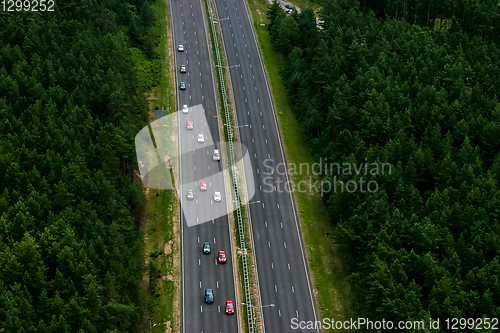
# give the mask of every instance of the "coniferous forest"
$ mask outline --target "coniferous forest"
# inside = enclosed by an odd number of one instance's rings
[[[337,231],[334,239],[351,255],[350,280],[357,299],[353,301],[356,315],[383,318],[387,320],[423,320],[427,318],[500,318],[500,103],[500,40],[499,7],[497,1],[346,1],[324,0],[319,16],[325,23],[317,30],[314,12],[308,9],[288,15],[275,4],[269,8],[270,30],[274,46],[285,58],[281,71],[296,116],[301,123],[315,159],[342,164],[391,163],[391,173],[349,175],[325,174],[324,179],[333,182],[356,180],[376,181],[379,187],[375,193],[342,190],[342,184],[323,197]]]
[[[146,87],[138,82],[131,50],[135,49],[149,59],[154,57],[156,15],[149,1],[85,0],[81,1],[56,1],[55,12],[0,12],[0,330],[8,332],[52,332],[56,333],[97,332],[138,332],[140,325],[139,311],[140,303],[139,284],[142,278],[143,262],[139,255],[142,243],[137,224],[145,199],[141,189],[131,181],[135,152],[133,139],[145,122],[146,104],[142,93]]]

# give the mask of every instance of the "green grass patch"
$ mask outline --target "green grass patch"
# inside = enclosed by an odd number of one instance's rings
[[[310,269],[314,279],[314,286],[317,292],[315,296],[319,309],[320,318],[348,319],[353,316],[351,303],[352,298],[346,272],[348,266],[349,256],[341,251],[333,238],[335,228],[331,223],[319,193],[300,193],[296,191],[294,193],[301,222],[301,227],[307,250]],[[292,112],[285,87],[279,71],[283,61],[282,56],[273,47],[268,30],[268,22],[267,15],[268,5],[265,0],[249,0],[248,3],[254,26],[262,53],[264,63],[269,75],[270,84],[286,154],[287,162],[296,164],[305,163],[312,165],[315,161],[312,157],[300,124],[295,118]],[[293,175],[292,179],[296,185],[301,181],[314,182],[320,179],[309,175]],[[263,22],[266,26],[260,26]]]
[[[165,110],[172,112],[176,112],[175,87],[174,81],[175,77],[172,44],[170,35],[168,33],[170,30],[169,24],[170,20],[170,12],[165,1],[155,1],[153,6],[160,18],[156,22],[154,27],[158,40],[155,50],[156,58],[148,62],[152,64],[144,66],[152,66],[151,71],[146,67],[145,75],[149,70],[150,75],[155,75],[155,78],[150,78],[150,84],[145,83],[143,88],[148,88],[149,94],[148,98],[151,108]],[[154,83],[154,87],[150,85]]]
[[[175,197],[171,190],[156,190],[150,189],[148,196],[148,203],[147,224],[145,232],[145,253],[149,258],[149,262],[147,266],[146,276],[148,281],[144,284],[147,309],[144,326],[147,330],[152,322],[152,328],[151,332],[165,332],[166,327],[164,323],[170,321],[171,328],[177,321],[173,318],[175,286],[172,280],[175,274],[174,269],[172,246],[172,241],[174,237],[173,228],[173,216],[176,204]]]
[[[308,8],[313,10],[315,13],[321,6],[321,5],[313,1],[309,0],[293,0],[288,2],[292,3],[291,4],[303,10]]]
[[[142,230],[144,237],[144,254],[147,262],[142,289],[145,305],[143,320],[143,332],[153,332],[164,333],[168,327],[165,323],[169,322],[172,331],[176,331],[179,325],[179,319],[174,314],[178,294],[174,281],[178,279],[180,272],[180,268],[175,266],[174,259],[175,252],[173,242],[175,238],[174,233],[174,216],[177,211],[177,200],[172,190],[163,190],[149,189],[147,210],[144,215]],[[153,6],[159,17],[155,25],[158,41],[155,51],[156,58],[149,60],[141,50],[133,48],[132,52],[141,87],[145,91],[151,109],[164,109],[175,112],[175,87],[173,80],[175,74],[171,64],[172,54],[168,29],[169,11],[165,1],[156,1]]]

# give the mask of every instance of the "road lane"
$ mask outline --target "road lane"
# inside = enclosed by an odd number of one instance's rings
[[[252,173],[255,180],[256,193],[252,200],[264,203],[249,206],[260,294],[261,304],[266,305],[274,303],[275,307],[262,309],[263,323],[265,332],[290,332],[291,320],[296,317],[300,320],[318,320],[299,225],[291,191],[279,191],[278,186],[288,182],[288,177],[283,168],[276,169],[285,162],[282,145],[271,97],[260,54],[246,4],[243,0],[215,0],[218,17],[230,17],[220,23],[228,65],[241,64],[240,68],[231,70],[230,76],[238,124],[252,126],[239,130],[241,143],[247,146],[253,163],[253,170],[244,170]],[[301,332],[316,332],[316,330],[304,330]]]
[[[224,307],[226,300],[236,300],[234,269],[232,259],[230,231],[227,213],[226,195],[221,163],[212,160],[212,155],[205,152],[211,148],[210,137],[218,148],[220,140],[212,68],[206,30],[201,3],[195,0],[170,1],[175,58],[176,86],[185,81],[186,90],[177,90],[177,105],[181,108],[184,103],[190,107],[189,113],[178,112],[179,146],[179,194],[181,198],[182,286],[182,321],[181,326],[182,332],[190,333],[203,332],[215,332],[230,333],[239,332],[238,318],[238,308],[234,316],[225,315]],[[204,291],[207,287],[214,290],[214,304],[204,303]],[[211,221],[193,226],[197,218],[201,220],[212,214],[218,214],[222,209],[222,216]],[[222,265],[216,264],[217,252],[224,249],[228,258],[227,264]],[[208,255],[203,254],[202,247],[205,240],[211,243],[212,253]],[[213,194],[216,190],[222,193],[223,200],[217,203],[213,202]],[[209,186],[207,191],[202,192],[199,188],[200,180],[206,180]],[[200,132],[209,139],[205,144],[198,143],[197,137]],[[187,189],[194,190],[194,200],[186,200]],[[186,130],[186,120],[193,120],[194,130]],[[201,117],[196,111],[201,103],[204,109]],[[180,65],[186,65],[186,74],[180,74]],[[178,44],[184,45],[184,52],[177,52]]]

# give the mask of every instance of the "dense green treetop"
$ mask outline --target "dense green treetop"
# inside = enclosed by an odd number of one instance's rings
[[[312,10],[287,15],[276,4],[269,6],[270,30],[275,46],[284,56],[282,72],[294,111],[310,144],[313,155],[324,162],[355,165],[391,163],[391,172],[350,174],[324,173],[324,180],[338,185],[323,197],[337,231],[335,239],[353,254],[351,282],[358,295],[358,315],[365,313],[393,320],[463,317],[467,318],[500,317],[500,169],[500,105],[497,98],[500,87],[500,51],[496,43],[495,22],[486,20],[475,30],[474,21],[467,26],[468,12],[457,9],[452,16],[440,11],[440,17],[452,23],[444,29],[427,27],[426,22],[396,17],[389,7],[398,4],[386,2],[376,14],[372,9],[376,2],[365,3],[329,0],[324,2],[320,15],[324,21],[323,29],[317,29]],[[367,181],[375,181],[379,189],[373,193],[367,192]],[[350,180],[358,183],[358,190],[349,192],[345,186]],[[491,8],[491,2],[474,2],[475,8]],[[364,193],[360,192],[359,180],[365,181]],[[297,26],[300,33],[292,35]],[[432,6],[442,5],[434,0]]]
[[[131,167],[135,155],[133,138],[144,122],[145,102],[140,90],[130,49],[135,48],[153,58],[156,15],[149,1],[56,1],[55,12],[0,12],[0,311],[0,327],[9,332],[68,332],[139,332],[140,321],[138,309],[140,305],[139,291],[142,263],[136,261],[141,242],[137,227],[137,219],[144,204],[143,191],[130,181]]]

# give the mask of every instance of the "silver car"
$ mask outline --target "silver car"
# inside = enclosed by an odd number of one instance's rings
[[[189,200],[193,200],[194,198],[194,191],[192,190],[188,190],[187,193],[187,199]]]
[[[219,192],[215,192],[214,195],[214,201],[219,202],[221,201],[221,193]]]

